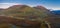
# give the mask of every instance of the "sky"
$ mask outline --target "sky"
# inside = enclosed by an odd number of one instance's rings
[[[60,0],[0,0],[0,8],[7,8],[13,5],[26,4],[24,5],[35,6],[40,5],[41,7],[41,5],[47,8],[47,9],[56,10],[60,10]]]

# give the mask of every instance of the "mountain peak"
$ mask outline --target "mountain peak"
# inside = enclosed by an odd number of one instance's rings
[[[41,9],[47,9],[43,6],[36,6],[36,8]]]
[[[6,9],[18,9],[19,7],[19,9],[23,7],[29,7],[26,5],[14,5]]]
[[[14,8],[24,6],[22,5],[14,5],[10,7],[8,8]]]
[[[34,7],[34,8],[45,11],[50,11],[43,6],[38,6]]]

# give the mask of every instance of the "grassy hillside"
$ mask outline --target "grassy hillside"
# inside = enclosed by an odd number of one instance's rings
[[[3,10],[1,14],[4,15],[4,17],[2,16],[2,17],[0,17],[2,21],[1,22],[9,23],[8,24],[6,24],[7,25],[10,26],[9,24],[11,24],[14,25],[16,27],[18,26],[18,27],[22,27],[22,28],[47,28],[48,26],[47,26],[48,24],[45,21],[42,20],[45,19],[48,16],[46,12],[47,12],[47,10],[43,11],[44,9],[43,10],[38,10],[39,9],[33,8],[33,7],[29,7],[29,6],[23,5],[21,6],[21,5],[15,5],[8,8],[9,8],[3,11]],[[5,24],[3,24],[2,26],[5,26]],[[24,19],[23,21],[21,19]],[[11,18],[8,17],[11,17]],[[5,19],[6,18],[6,19]],[[12,18],[12,19],[11,18]],[[15,19],[14,19],[15,18]]]
[[[17,19],[21,18],[26,19],[24,18],[32,19],[36,18],[36,19],[40,18],[38,19],[42,19],[48,15],[42,10],[41,11],[31,7],[27,6],[23,5],[25,6],[20,7],[16,6],[18,7],[9,8],[5,11],[3,13],[4,15],[9,16],[16,18],[19,18]]]

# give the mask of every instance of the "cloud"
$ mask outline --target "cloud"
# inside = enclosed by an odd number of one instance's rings
[[[4,9],[14,5],[24,5],[22,4],[27,5],[32,7],[37,5],[30,4],[18,3],[0,3],[0,8],[4,8]]]
[[[14,5],[19,5],[21,3],[0,3],[0,8],[4,8],[4,9]]]
[[[50,6],[44,5],[44,7],[50,10],[60,10],[60,7],[58,6]]]
[[[20,3],[0,3],[0,8],[6,9],[7,8],[14,5],[24,5]],[[32,6],[30,7],[36,6],[36,5],[24,4],[25,5]]]
[[[22,5],[22,3],[0,3],[0,8],[6,9],[7,8],[14,5]],[[56,7],[50,6],[42,5],[48,9],[55,10],[60,10],[60,7]],[[32,7],[37,6],[37,5],[28,4],[24,4]],[[39,3],[38,5],[40,5]]]

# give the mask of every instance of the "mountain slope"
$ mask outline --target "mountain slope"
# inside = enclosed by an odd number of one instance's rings
[[[48,15],[42,10],[41,11],[31,7],[24,5],[20,6],[22,5],[16,5],[12,6],[2,13],[8,16],[11,16],[15,18],[21,18],[26,19],[24,18],[28,19],[26,18],[31,19],[37,18],[35,19],[41,18],[42,19]],[[16,7],[15,8],[15,6],[16,6]]]
[[[21,25],[25,27],[22,28],[27,28],[24,26],[31,26],[33,28],[37,28],[37,27],[41,28],[49,27],[47,25],[49,24],[44,23],[46,22],[41,19],[44,19],[48,16],[46,12],[47,12],[47,10],[45,11],[46,10],[42,8],[41,10],[39,9],[35,9],[37,8],[30,7],[26,5],[15,5],[10,7],[1,13],[4,15],[8,17],[6,17],[5,18],[7,18],[9,19],[11,18],[8,18],[9,17],[17,19],[17,20],[12,21],[14,20],[10,21],[14,23],[13,24],[17,25],[21,27]],[[20,19],[25,19],[22,23]],[[0,17],[3,19],[4,17]],[[5,21],[4,20],[4,19],[1,20]],[[5,19],[7,21],[8,23],[7,19]],[[42,9],[43,9],[43,10],[42,11]],[[35,26],[36,26],[36,27],[35,27]]]

